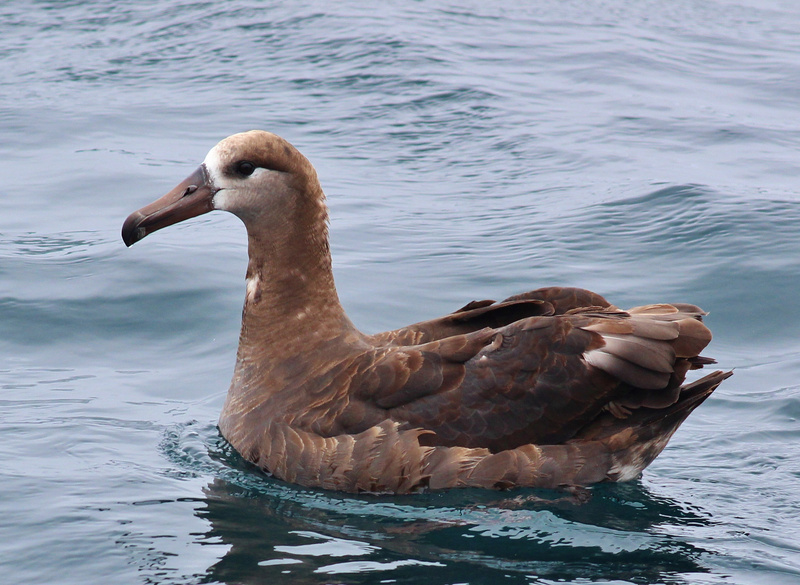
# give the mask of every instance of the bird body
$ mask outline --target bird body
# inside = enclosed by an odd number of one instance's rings
[[[350,322],[339,301],[332,274],[324,196],[312,164],[284,139],[266,132],[253,131],[231,136],[214,147],[198,170],[164,197],[132,214],[122,228],[127,246],[162,227],[218,208],[239,216],[247,227],[249,259],[241,335],[234,374],[219,423],[221,433],[245,459],[288,482],[351,492],[401,493],[455,487],[509,488],[514,486],[557,487],[634,479],[659,454],[680,424],[730,373],[715,372],[684,386],[686,371],[714,362],[699,355],[711,338],[698,307],[686,304],[655,304],[623,311],[596,294],[582,289],[553,287],[535,290],[501,301],[475,301],[444,317],[371,336],[362,333]]]

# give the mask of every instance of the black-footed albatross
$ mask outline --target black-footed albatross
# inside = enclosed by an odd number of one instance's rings
[[[715,362],[698,355],[712,338],[702,321],[703,310],[690,304],[654,304],[623,311],[591,291],[550,286],[498,301],[474,301],[444,317],[371,336],[361,333],[346,316],[335,289],[329,247],[325,198],[312,164],[286,140],[265,131],[251,131],[230,136],[212,148],[199,168],[165,196],[127,217],[121,232],[127,246],[164,227],[213,210],[231,211],[245,223],[250,245],[241,333],[234,374],[219,422],[220,432],[244,458],[284,481],[348,492],[400,493],[469,486],[486,488],[583,486],[604,481],[633,480],[662,451],[680,423],[732,373],[717,371],[683,387],[686,372]]]

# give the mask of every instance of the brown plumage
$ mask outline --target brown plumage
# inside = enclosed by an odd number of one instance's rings
[[[343,312],[333,283],[324,196],[311,163],[286,141],[270,133],[253,131],[228,137],[211,150],[200,168],[167,195],[128,217],[122,230],[127,246],[158,229],[217,208],[239,215],[247,227],[249,242],[247,288],[236,368],[219,424],[221,432],[243,457],[287,482],[353,492],[411,492],[426,488],[539,486],[554,487],[633,479],[659,454],[680,424],[730,373],[718,371],[682,387],[687,371],[714,362],[698,355],[711,339],[698,306],[663,303],[622,311],[597,294],[582,289],[549,287],[499,301],[474,301],[450,315],[372,336],[360,333]]]

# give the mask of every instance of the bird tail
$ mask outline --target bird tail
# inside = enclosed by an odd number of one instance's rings
[[[731,376],[732,372],[715,371],[692,383],[682,387],[677,402],[665,408],[639,408],[623,420],[608,414],[604,415],[587,427],[571,442],[578,443],[600,443],[610,454],[610,466],[606,474],[606,481],[627,481],[635,478],[659,455],[675,432],[692,411],[696,408],[726,379]]]

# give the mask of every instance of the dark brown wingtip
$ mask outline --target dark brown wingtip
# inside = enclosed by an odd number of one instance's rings
[[[733,375],[733,370],[725,371],[719,370],[709,374],[694,382],[682,387],[679,399],[677,405],[683,404],[685,408],[689,407],[693,410],[717,389],[722,382]]]

